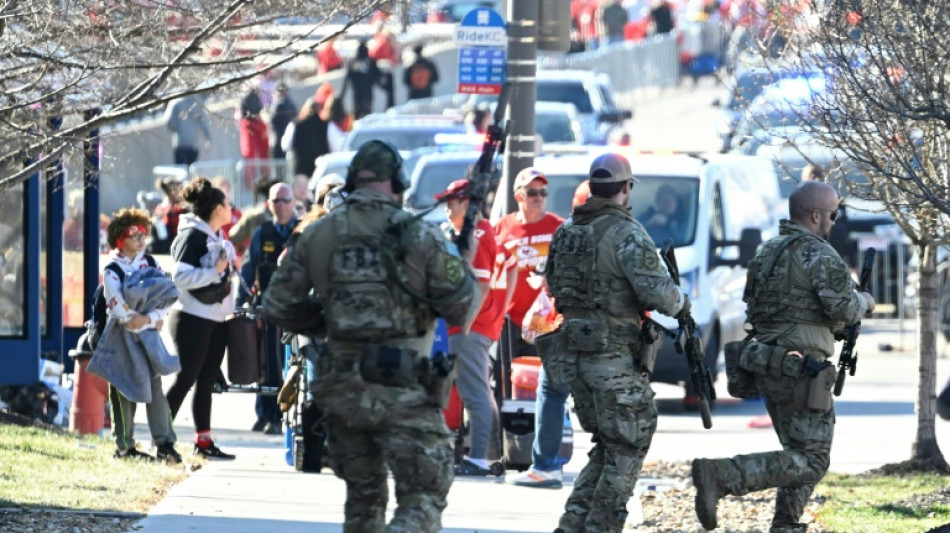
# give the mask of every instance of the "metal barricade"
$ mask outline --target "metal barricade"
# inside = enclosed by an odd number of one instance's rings
[[[647,38],[637,42],[626,41],[602,47],[586,52],[563,55],[547,55],[539,58],[539,67],[552,69],[562,68],[604,72],[610,75],[611,90],[619,95],[641,89],[674,87],[678,82],[679,68],[676,38],[671,33]]]
[[[235,169],[234,168],[234,160],[230,159],[222,160],[198,161],[190,165],[188,171],[190,180],[200,175],[210,180],[218,176],[222,176],[233,182]]]
[[[291,168],[287,159],[255,159],[253,160],[240,160],[233,166],[232,187],[232,203],[240,207],[255,204],[254,189],[255,185],[263,179],[275,179],[289,184],[293,177]]]
[[[883,235],[876,233],[856,233],[850,233],[850,237],[856,241],[863,261],[863,255],[870,248],[876,248],[876,255],[874,271],[869,283],[869,291],[875,299],[876,305],[875,315],[888,317],[903,320],[906,314],[905,304],[906,262],[906,244],[902,238],[892,235]],[[861,268],[859,263],[855,268]]]
[[[167,177],[171,177],[184,182],[188,177],[188,167],[184,165],[160,165],[153,167],[152,175],[154,179],[158,180]]]

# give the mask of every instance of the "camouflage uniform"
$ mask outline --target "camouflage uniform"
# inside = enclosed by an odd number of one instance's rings
[[[620,532],[628,515],[625,506],[632,493],[656,428],[657,412],[648,372],[638,359],[640,345],[640,312],[655,309],[672,316],[683,307],[684,297],[662,263],[654,243],[638,221],[632,217],[628,208],[594,196],[584,204],[576,207],[572,216],[557,231],[553,239],[545,272],[555,304],[566,320],[560,330],[568,337],[565,344],[576,353],[577,374],[571,383],[577,415],[584,430],[593,434],[594,447],[589,454],[589,461],[578,477],[560,520],[559,528],[567,533],[586,531]]]
[[[697,483],[697,513],[703,504],[715,508],[714,500],[701,501],[705,490],[717,499],[725,494],[740,495],[778,486],[772,533],[806,531],[807,526],[797,523],[809,496],[828,468],[835,420],[833,405],[828,411],[815,411],[804,406],[803,397],[807,391],[810,376],[801,370],[801,358],[782,354],[794,350],[822,361],[832,357],[836,332],[862,318],[868,309],[867,302],[856,291],[848,266],[828,243],[799,224],[783,219],[779,236],[765,243],[749,265],[746,290],[743,299],[748,304],[747,315],[756,332],[756,340],[765,345],[778,347],[782,370],[779,377],[755,375],[756,387],[763,399],[783,450],[714,460],[698,459],[694,462],[694,476],[701,476]]]
[[[275,274],[265,299],[265,307],[301,308],[312,287],[327,310],[328,356],[320,359],[313,388],[314,401],[330,416],[328,452],[333,469],[347,484],[344,532],[434,532],[441,529],[440,518],[453,477],[453,451],[439,406],[420,380],[428,362],[437,316],[443,316],[449,324],[462,324],[476,309],[474,278],[452,244],[445,240],[436,227],[414,221],[395,234],[386,231],[411,217],[390,196],[359,187],[348,196],[345,203],[305,229],[289,257]],[[390,525],[384,523],[388,497],[387,466],[395,478],[397,507]]]

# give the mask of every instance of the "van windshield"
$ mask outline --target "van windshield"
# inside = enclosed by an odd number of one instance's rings
[[[691,245],[695,239],[698,205],[699,180],[692,178],[675,178],[638,175],[639,183],[635,184],[631,197],[632,214],[642,224],[658,247],[663,247],[667,240],[672,240],[675,247]]]

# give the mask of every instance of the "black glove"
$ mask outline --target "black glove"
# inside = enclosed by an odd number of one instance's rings
[[[835,340],[838,341],[844,340],[851,336],[852,334],[857,335],[860,333],[861,327],[861,323],[855,323],[857,324],[850,325],[843,328],[834,336]]]
[[[691,309],[691,304],[688,296],[684,295],[684,301],[682,309],[673,317],[677,319],[682,319],[686,317],[689,313]]]

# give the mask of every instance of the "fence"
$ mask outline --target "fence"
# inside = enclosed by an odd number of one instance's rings
[[[565,55],[550,55],[539,57],[539,67],[551,69],[574,69],[604,72],[610,74],[611,90],[615,93],[622,94],[648,88],[663,88],[676,86],[679,79],[679,64],[677,40],[671,33],[648,38],[637,42],[626,41],[602,47],[592,51]]]
[[[171,176],[181,180],[188,180],[201,176],[211,179],[218,177],[224,177],[231,185],[231,201],[234,205],[242,207],[254,204],[255,200],[253,187],[260,179],[265,177],[289,183],[293,177],[288,159],[238,160],[224,159],[209,161],[198,161],[187,167],[183,165],[161,165],[153,167],[152,174],[154,178]]]

